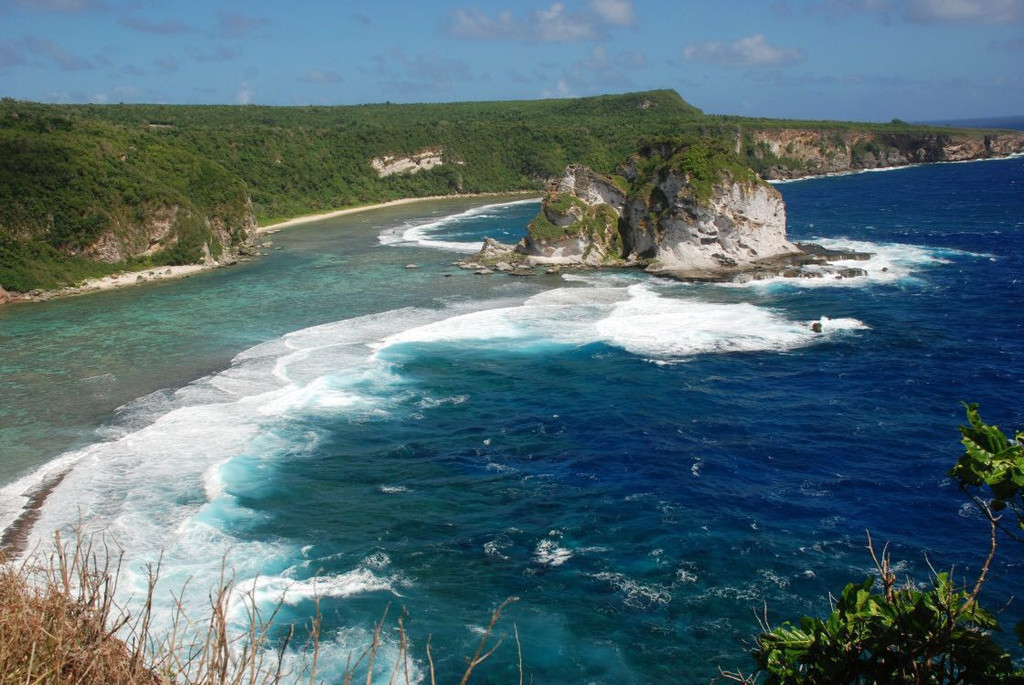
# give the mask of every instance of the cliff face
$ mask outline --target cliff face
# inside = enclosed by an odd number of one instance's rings
[[[705,199],[698,198],[687,174],[675,169],[667,169],[647,192],[646,185],[630,198],[626,209],[624,242],[627,254],[634,259],[648,259],[652,270],[694,269],[703,270],[739,267],[769,258],[798,252],[797,248],[786,240],[786,220],[785,207],[780,193],[770,186],[756,181],[736,179],[726,170],[713,185],[711,194]]]
[[[527,236],[516,249],[532,264],[587,265],[623,265],[644,263],[651,271],[715,271],[741,269],[767,259],[800,253],[785,237],[785,208],[780,193],[737,165],[723,165],[717,157],[720,153],[699,142],[693,145],[651,148],[621,164],[615,177],[605,177],[583,166],[568,166],[564,176],[550,184],[539,216],[530,223]]]
[[[596,173],[581,164],[567,167],[564,177],[549,184],[540,215],[531,222],[526,236],[517,250],[535,264],[582,264],[592,266],[622,261],[624,255],[620,221],[626,201],[626,192],[613,179]]]
[[[927,163],[975,160],[1024,152],[1024,133],[1002,132],[974,136],[961,134],[867,131],[869,130],[788,128],[752,130],[736,136],[736,150],[756,162],[764,178],[771,180],[797,178],[806,176]]]
[[[93,260],[111,263],[137,258],[158,256],[163,251],[191,252],[193,257],[204,257],[204,261],[230,260],[239,254],[245,254],[256,251],[257,223],[250,204],[247,200],[236,214],[218,214],[206,215],[176,205],[153,210],[136,221],[114,220],[108,229],[81,251],[81,255]],[[182,259],[187,260],[188,256],[183,254]]]

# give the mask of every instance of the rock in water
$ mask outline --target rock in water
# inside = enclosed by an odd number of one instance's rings
[[[850,254],[822,256],[786,240],[786,210],[781,194],[744,165],[728,147],[709,139],[680,138],[651,143],[617,167],[615,175],[606,176],[580,165],[568,166],[562,178],[550,182],[539,215],[530,222],[526,236],[514,249],[529,265],[602,266],[644,265],[650,272],[686,280],[714,281],[769,278],[794,270],[802,275],[818,277],[835,271],[826,262],[847,258],[861,258]],[[494,256],[495,248],[508,249],[490,240],[478,257]],[[862,270],[847,268],[841,276],[862,275]],[[802,269],[814,264],[815,272]]]
[[[8,302],[12,299],[8,292],[0,285],[0,306]]]

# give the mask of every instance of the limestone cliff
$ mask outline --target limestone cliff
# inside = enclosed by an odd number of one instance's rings
[[[838,173],[915,164],[974,160],[1024,153],[1024,133],[1010,132],[992,132],[973,134],[940,132],[934,129],[919,132],[871,130],[865,125],[864,129],[842,128],[776,128],[739,130],[735,135],[736,152],[742,155],[768,180],[797,178],[813,175]]]
[[[867,254],[829,250],[816,245],[797,245],[786,239],[786,209],[780,193],[757,176],[723,142],[702,138],[678,138],[650,143],[617,167],[615,175],[605,176],[581,165],[568,166],[563,176],[550,182],[539,215],[528,224],[526,237],[516,246],[502,245],[489,238],[473,261],[459,263],[465,268],[478,269],[477,273],[491,273],[490,268],[517,274],[518,265],[559,267],[642,266],[649,272],[686,280],[709,281],[740,281],[773,277],[842,278],[864,276],[860,268],[830,264],[835,261],[868,258]]]
[[[613,266],[643,264],[648,270],[686,278],[718,278],[760,268],[770,261],[779,264],[802,253],[797,246],[787,240],[785,207],[780,193],[738,162],[728,151],[708,140],[682,140],[651,144],[619,166],[615,176],[602,176],[583,166],[569,166],[563,177],[550,183],[539,215],[530,223],[526,237],[515,250],[530,264]]]
[[[114,217],[109,227],[81,251],[81,255],[93,260],[111,263],[121,262],[128,259],[151,257],[165,251],[174,250],[182,252],[182,261],[189,261],[187,252],[193,253],[192,262],[201,257],[205,262],[233,260],[236,255],[256,253],[257,223],[249,201],[234,215],[224,212],[219,215],[201,215],[194,210],[175,205],[154,210],[147,214],[127,220],[122,217]]]
[[[518,249],[532,264],[582,264],[594,266],[622,261],[624,255],[620,221],[627,197],[625,184],[619,185],[611,178],[600,175],[580,164],[567,167],[564,177],[550,183],[540,214],[530,223],[526,236]]]
[[[384,178],[392,175],[405,173],[412,174],[431,169],[444,164],[444,147],[432,147],[409,156],[391,155],[385,155],[373,158],[369,161],[379,177]]]

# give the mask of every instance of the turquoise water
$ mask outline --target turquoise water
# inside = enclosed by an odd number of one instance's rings
[[[84,517],[124,545],[131,570],[125,588],[141,582],[138,566],[164,552],[167,588],[192,578],[190,600],[200,606],[226,555],[240,583],[267,606],[284,597],[284,619],[302,621],[321,595],[326,627],[325,678],[336,680],[348,654],[365,646],[385,605],[406,609],[416,668],[423,673],[425,635],[432,634],[439,678],[450,681],[474,646],[491,607],[515,594],[501,628],[519,628],[526,672],[537,682],[706,682],[721,667],[750,669],[747,652],[763,602],[774,620],[826,609],[828,593],[869,572],[862,531],[888,542],[907,572],[925,572],[925,552],[936,567],[978,568],[986,533],[942,475],[956,457],[960,400],[979,401],[986,419],[1008,427],[1024,425],[1018,397],[1024,378],[1022,259],[1024,159],[964,165],[945,165],[785,184],[791,237],[871,250],[867,279],[730,286],[677,284],[628,271],[523,278],[474,276],[449,264],[487,234],[512,240],[538,208],[535,201],[473,209],[479,202],[435,203],[329,221],[276,234],[276,248],[258,262],[177,282],[0,312],[4,397],[0,417],[3,481],[29,474],[2,492],[9,510],[52,458],[74,467],[43,508],[36,536]],[[1007,548],[994,572],[989,597],[1006,598],[1024,579],[1019,553]],[[506,643],[475,682],[508,682],[515,677],[515,649]],[[1012,605],[1003,619],[1008,625],[1022,616]]]

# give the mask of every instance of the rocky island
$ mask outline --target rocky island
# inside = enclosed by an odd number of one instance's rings
[[[548,186],[539,215],[527,226],[527,234],[518,245],[505,245],[489,239],[470,265],[492,266],[505,272],[519,265],[557,267],[619,267],[640,266],[651,273],[689,281],[744,281],[774,277],[833,278],[839,279],[866,275],[862,269],[832,263],[840,261],[868,259],[868,254],[827,249],[817,245],[791,243],[786,236],[786,210],[781,194],[749,168],[727,147],[714,139],[682,137],[649,142],[617,167],[614,174],[606,176],[581,165],[572,165]]]
[[[183,105],[59,105],[0,100],[0,303],[92,290],[98,279],[116,287],[205,266],[229,264],[258,250],[257,228],[288,219],[409,198],[543,190],[548,179],[570,165],[568,175],[553,188],[521,254],[552,268],[562,260],[593,265],[630,262],[692,278],[747,278],[781,270],[808,275],[826,253],[801,249],[785,240],[782,201],[759,178],[776,180],[915,164],[995,158],[1024,152],[1024,132],[963,129],[912,124],[798,121],[707,115],[670,89],[572,99],[322,107],[198,107]],[[643,140],[670,140],[675,135],[706,141],[690,150],[649,149],[614,169]],[[704,174],[702,154],[729,161],[727,178]]]

